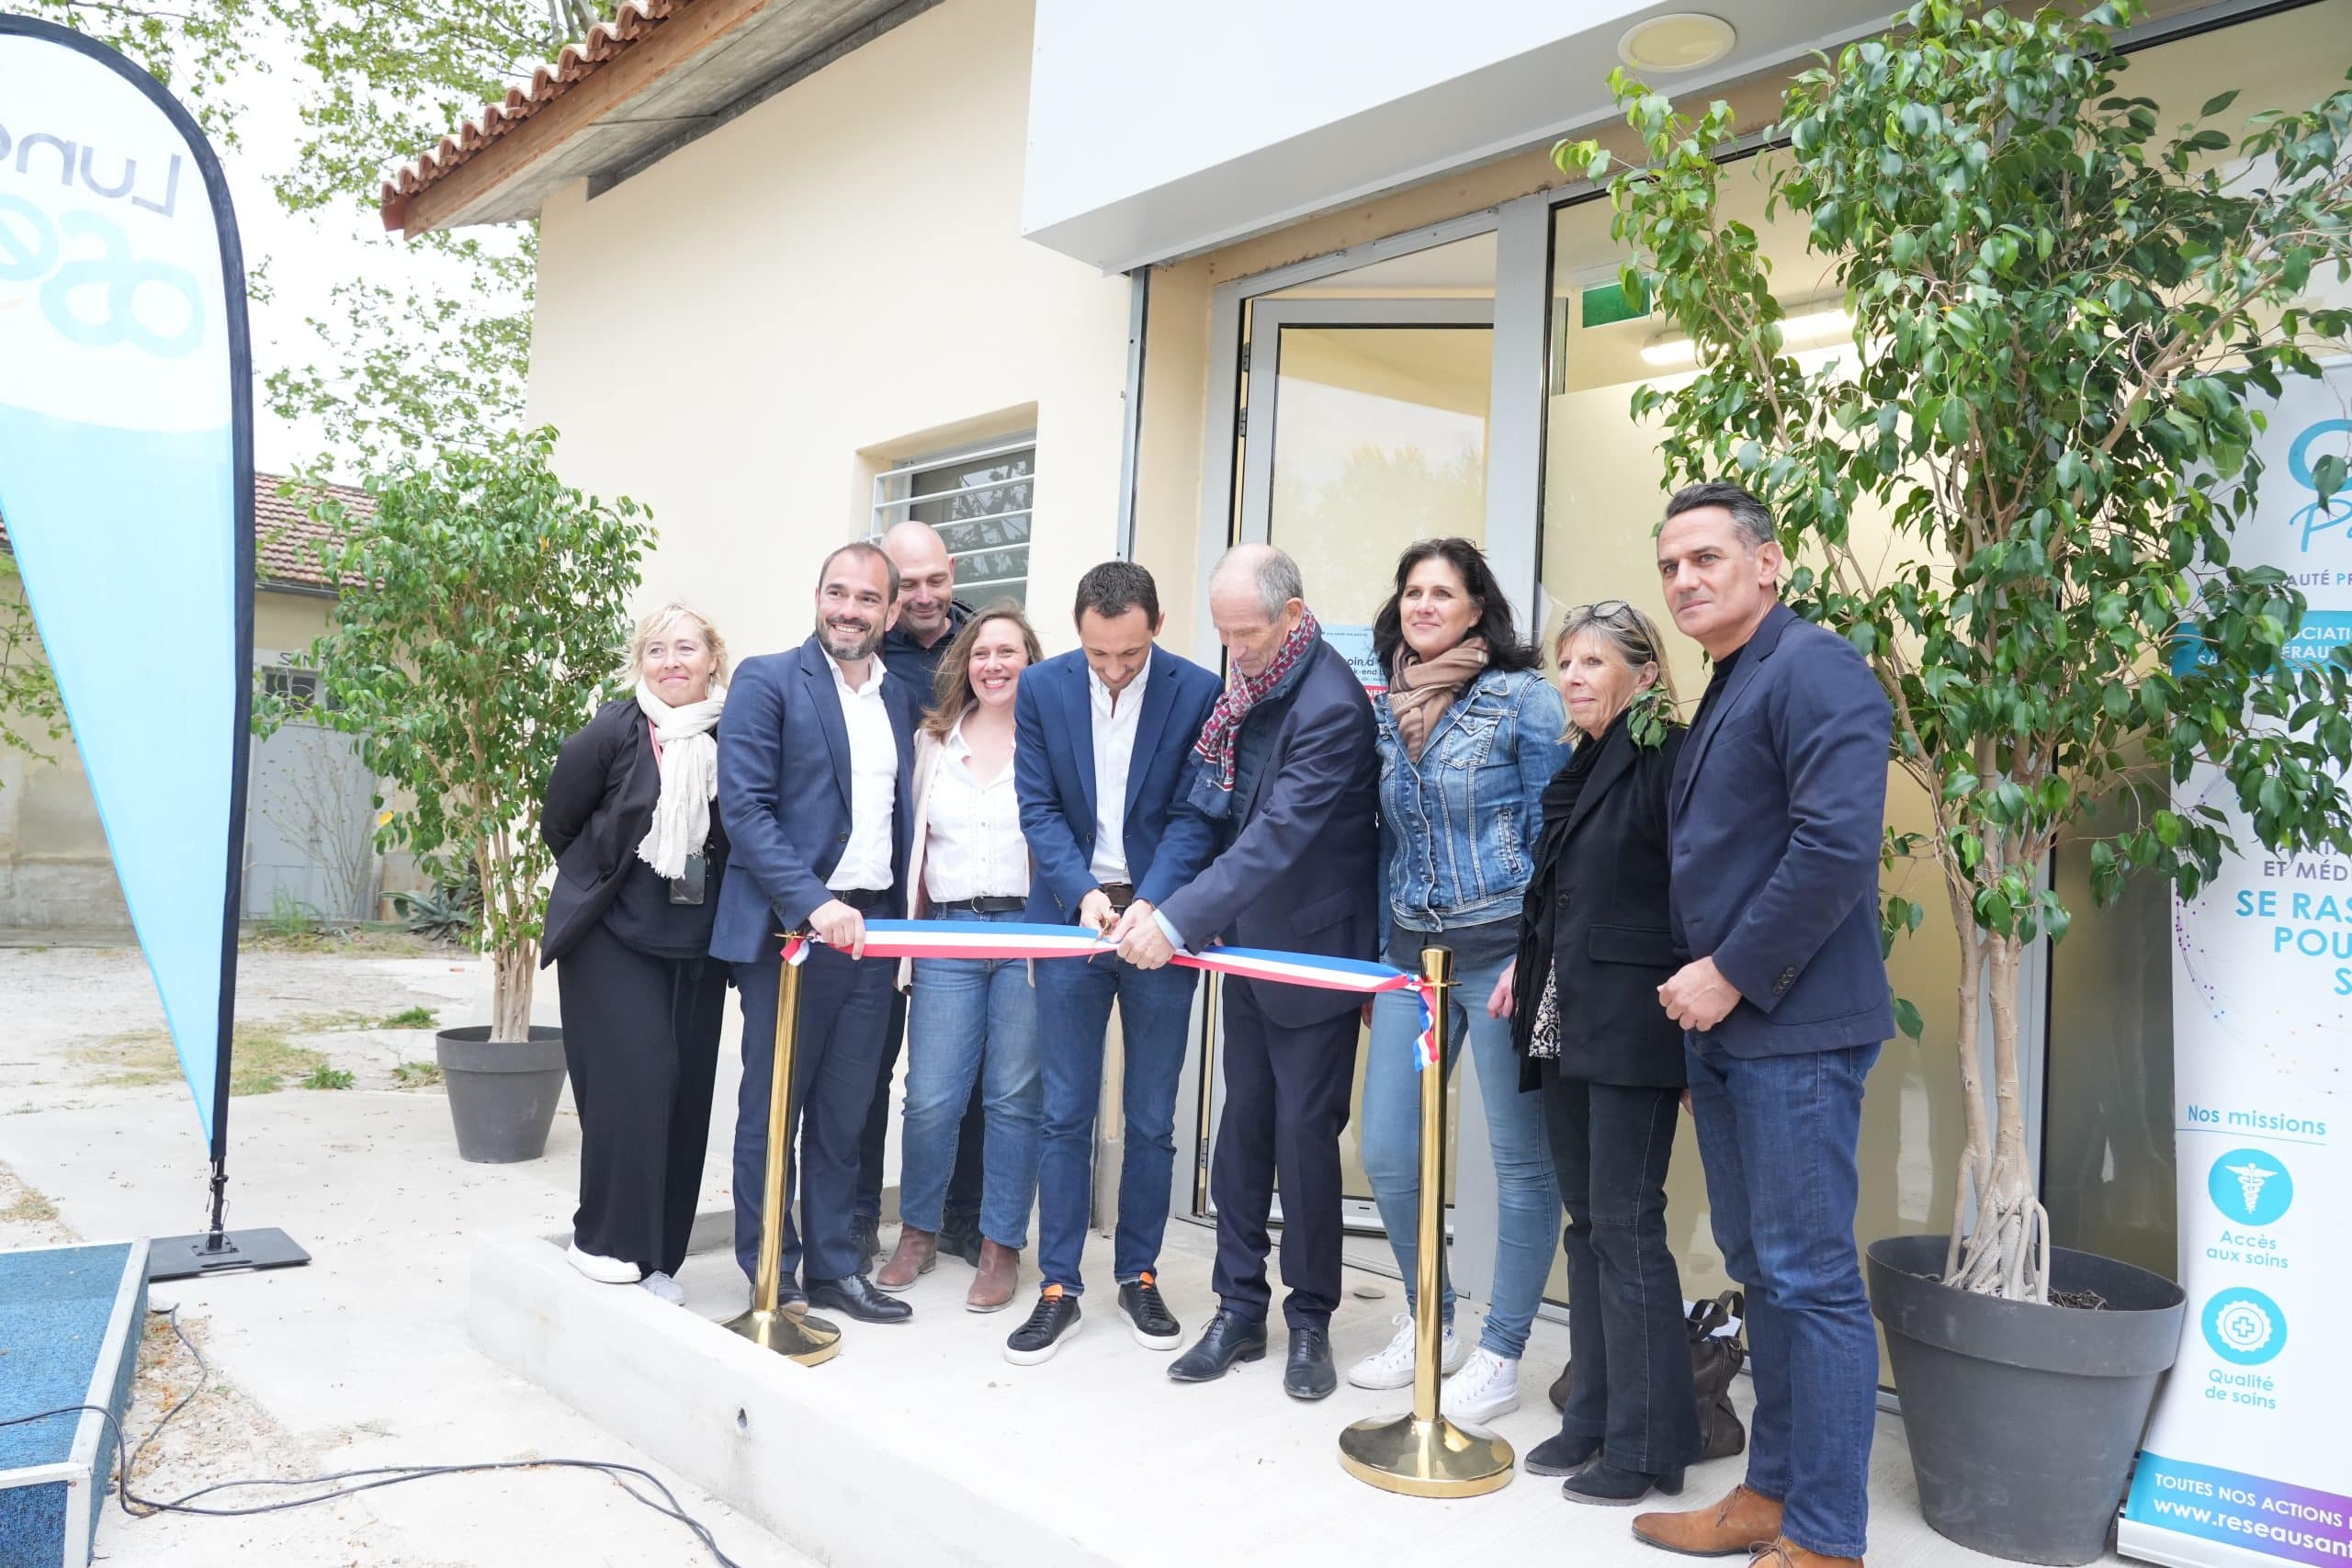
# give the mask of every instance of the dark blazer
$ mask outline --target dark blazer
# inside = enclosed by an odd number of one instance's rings
[[[542,967],[567,954],[609,909],[649,829],[659,793],[659,771],[646,719],[632,696],[606,704],[563,745],[547,787],[540,825],[541,836],[557,856],[557,876],[549,894],[540,946]],[[713,804],[713,853],[707,863],[707,896],[717,897],[722,884],[729,842]]]
[[[723,961],[748,962],[776,956],[775,934],[800,927],[812,910],[833,897],[825,885],[848,841],[851,824],[849,741],[832,666],[814,635],[797,650],[746,659],[733,672],[718,755],[718,807],[730,841],[732,872],[721,892],[709,951]],[[876,917],[900,915],[911,825],[912,744],[921,708],[908,683],[887,674],[880,688],[897,741],[899,762],[893,821],[893,887]]]
[[[1377,724],[1368,699],[1347,660],[1327,643],[1317,642],[1303,676],[1286,695],[1261,705],[1245,721],[1247,727],[1272,726],[1271,745],[1245,799],[1232,803],[1238,835],[1196,877],[1161,902],[1158,908],[1196,951],[1221,935],[1236,945],[1372,960],[1381,923],[1377,811]],[[1357,1009],[1363,998],[1351,993],[1235,979],[1249,987],[1267,1016],[1282,1027],[1304,1027]]]
[[[1016,697],[1015,776],[1023,829],[1035,859],[1026,920],[1068,924],[1096,881],[1089,867],[1095,846],[1098,805],[1089,671],[1082,650],[1048,659],[1023,674]],[[1215,846],[1209,822],[1182,799],[1190,775],[1186,759],[1222,689],[1216,676],[1189,660],[1155,647],[1150,658],[1125,787],[1122,845],[1137,897],[1157,905],[1196,874]]]
[[[1601,748],[1565,826],[1566,836],[1553,876],[1530,882],[1522,924],[1522,956],[1530,959],[1537,900],[1548,893],[1556,900],[1550,968],[1557,987],[1561,1075],[1600,1084],[1678,1088],[1686,1082],[1682,1032],[1666,1013],[1656,994],[1683,961],[1672,936],[1668,893],[1668,796],[1686,731],[1671,728],[1659,746],[1640,746],[1622,721],[1591,744]],[[1524,1061],[1521,1089],[1537,1087],[1536,1064],[1524,1058],[1539,998],[1532,963],[1521,962],[1517,973],[1525,978],[1514,999],[1513,1037]]]
[[[1848,641],[1775,605],[1743,651],[1720,698],[1684,744],[1670,794],[1671,891],[1676,930],[1692,956],[1710,956],[1743,998],[1707,1037],[1735,1056],[1781,1055],[1880,1043],[1894,1032],[1882,945],[1877,896],[1892,720],[1891,705],[1860,653]]]

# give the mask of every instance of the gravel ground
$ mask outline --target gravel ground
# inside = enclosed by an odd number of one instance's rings
[[[487,1011],[480,968],[469,955],[409,944],[388,951],[249,952],[240,959],[238,1060],[253,1069],[231,1107],[232,1224],[282,1224],[316,1254],[308,1269],[154,1285],[127,1433],[136,1448],[182,1397],[194,1394],[137,1458],[130,1491],[168,1500],[223,1480],[308,1476],[371,1465],[578,1456],[648,1464],[744,1567],[797,1568],[808,1560],[475,1352],[464,1341],[466,1235],[488,1228],[552,1231],[567,1221],[578,1134],[567,1103],[545,1159],[526,1167],[469,1168],[457,1161],[433,1062],[432,1022],[467,1022]],[[0,1249],[202,1228],[204,1147],[142,957],[134,948],[0,946]],[[586,1472],[535,1471],[426,1480],[297,1510],[231,1518],[167,1514],[130,1519],[110,1501],[96,1540],[100,1562],[206,1568],[209,1565],[707,1563],[713,1561],[684,1527],[628,1500],[610,1480]],[[287,1491],[267,1487],[204,1501],[238,1506],[283,1499]],[[210,1365],[205,1378],[166,1314],[176,1305],[178,1326]]]

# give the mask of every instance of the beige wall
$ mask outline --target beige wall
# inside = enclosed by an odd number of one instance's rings
[[[662,541],[646,566],[643,600],[684,599],[709,613],[739,656],[796,644],[808,634],[815,570],[825,552],[867,529],[874,473],[893,458],[1035,424],[1038,441],[1030,593],[1049,650],[1074,645],[1064,607],[1082,570],[1113,553],[1117,509],[1129,286],[1021,239],[1020,212],[1030,44],[1030,6],[1022,0],[947,0],[592,201],[579,184],[544,209],[530,394],[532,417],[559,427],[566,480],[606,496],[626,493],[652,507]]]
[[[40,740],[38,754],[30,756],[13,749],[0,750],[0,930],[123,929],[129,924],[103,829],[77,750],[69,737],[54,741]],[[267,650],[300,650],[324,629],[332,600],[322,596],[264,591],[255,595],[255,648]],[[12,579],[0,592],[21,595],[21,583]]]

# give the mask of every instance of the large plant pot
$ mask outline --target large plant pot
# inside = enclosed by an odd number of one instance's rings
[[[2092,1254],[2052,1248],[2051,1289],[2097,1292],[2109,1304],[2101,1311],[2011,1302],[1954,1290],[1940,1283],[1949,1238],[1915,1235],[1882,1240],[1867,1248],[1868,1284],[1874,1314],[1883,1326],[1924,1515],[1932,1529],[1963,1546],[2016,1562],[2079,1565],[2102,1555],[2160,1379],[2176,1359],[2184,1312],[2185,1292],[2162,1276]]]
[[[539,1158],[543,1152],[565,1080],[566,1066],[561,1029],[532,1025],[527,1042],[489,1042],[490,1026],[468,1026],[436,1032],[435,1057],[442,1070],[461,1158],[472,1163],[511,1163]]]

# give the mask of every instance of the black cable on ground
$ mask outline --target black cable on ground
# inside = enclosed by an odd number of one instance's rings
[[[742,1568],[720,1550],[710,1529],[684,1510],[665,1483],[642,1468],[616,1461],[562,1459],[372,1467],[309,1477],[284,1479],[261,1478],[215,1483],[169,1501],[137,1496],[128,1489],[132,1466],[175,1416],[190,1403],[209,1378],[209,1365],[177,1322],[177,1306],[169,1309],[167,1319],[176,1337],[197,1363],[199,1374],[194,1386],[164,1415],[133,1451],[129,1449],[119,1420],[107,1407],[80,1404],[0,1420],[0,1428],[86,1411],[101,1416],[111,1434],[119,1461],[117,1496],[125,1516],[141,1519],[164,1512],[228,1518],[286,1511],[347,1497],[374,1489],[433,1477],[488,1472],[570,1469],[604,1473],[632,1499],[685,1526],[722,1568]],[[305,1496],[245,1506],[195,1506],[195,1500],[219,1492],[257,1487],[314,1487],[332,1488]],[[644,1481],[660,1495],[658,1501],[631,1483],[630,1477]]]

